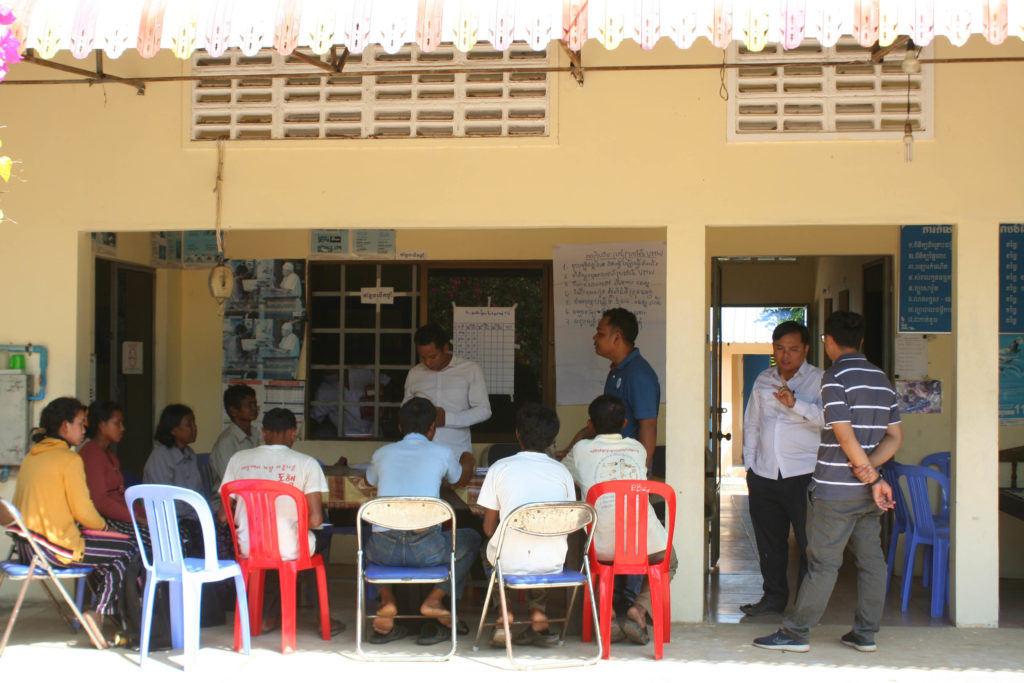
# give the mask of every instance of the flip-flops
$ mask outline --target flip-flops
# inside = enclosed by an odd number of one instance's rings
[[[618,643],[624,641],[627,637],[618,619],[613,616],[610,628],[610,643]]]
[[[431,623],[427,622],[422,628],[416,642],[419,645],[431,645],[442,642],[451,640],[451,629],[437,622]]]
[[[649,642],[649,632],[646,625],[641,626],[631,619],[627,618],[623,620],[622,629],[629,641],[636,644],[645,645]]]
[[[408,634],[407,628],[402,624],[396,622],[391,630],[387,634],[382,634],[375,631],[370,634],[368,641],[373,644],[384,644],[405,638]]]
[[[532,645],[542,647],[552,647],[558,644],[559,634],[548,629],[541,631],[536,631],[531,627],[527,627],[526,629],[518,633],[514,638],[513,642],[517,645],[523,646]]]

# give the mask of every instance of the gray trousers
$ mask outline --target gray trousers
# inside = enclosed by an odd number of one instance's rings
[[[853,629],[856,634],[872,637],[879,629],[884,607],[886,584],[886,561],[881,548],[880,523],[882,512],[871,499],[854,501],[839,501],[815,499],[812,492],[809,496],[807,515],[807,548],[808,572],[800,586],[794,611],[781,625],[795,639],[808,641],[810,629],[819,622],[830,599],[843,558],[844,549],[849,546],[854,556],[858,572],[857,587],[857,607]]]

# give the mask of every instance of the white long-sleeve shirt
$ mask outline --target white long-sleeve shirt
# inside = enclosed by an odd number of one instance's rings
[[[823,421],[820,388],[823,370],[804,362],[791,379],[785,383],[794,394],[795,402],[793,408],[788,408],[772,395],[783,383],[777,367],[762,371],[755,381],[744,417],[743,454],[745,467],[760,476],[770,479],[787,478],[811,473],[814,469]]]
[[[433,441],[449,446],[458,457],[465,451],[472,451],[470,427],[486,420],[492,415],[483,371],[477,363],[453,355],[448,365],[439,372],[431,371],[421,363],[411,369],[406,379],[403,403],[414,397],[428,398],[435,406],[445,409],[445,426],[437,428]]]

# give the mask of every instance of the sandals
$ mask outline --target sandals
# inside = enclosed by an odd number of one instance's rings
[[[631,619],[627,618],[623,620],[622,629],[629,641],[636,644],[645,645],[649,643],[650,636],[646,624],[642,627]]]
[[[559,634],[552,631],[548,628],[541,631],[535,631],[532,627],[528,627],[515,636],[513,641],[516,645],[523,646],[532,645],[542,647],[552,647],[558,645],[559,638]]]
[[[451,629],[439,623],[427,623],[422,628],[416,642],[419,645],[431,645],[451,640],[452,634]]]
[[[408,636],[408,630],[404,625],[396,622],[391,630],[387,633],[382,634],[375,631],[369,635],[368,641],[372,644],[384,644],[399,640]]]

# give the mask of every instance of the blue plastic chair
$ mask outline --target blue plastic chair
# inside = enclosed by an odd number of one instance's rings
[[[937,452],[926,456],[919,462],[920,466],[927,467],[935,467],[951,482],[951,452]],[[948,528],[950,516],[950,502],[944,491],[942,506],[936,516],[945,520],[945,524]]]
[[[893,521],[887,557],[887,572],[886,595],[890,591],[897,550],[899,543],[899,538],[906,533],[909,527],[908,514],[908,506],[902,488],[898,483],[898,475],[895,468],[896,463],[891,461],[882,466],[888,481],[893,483],[892,488],[895,505],[893,512]],[[907,572],[907,551],[909,547],[905,542],[903,557],[903,572]]]
[[[147,574],[144,598],[140,652],[140,667],[148,656],[156,583],[163,581],[169,582],[172,643],[175,649],[185,649],[186,664],[194,663],[199,647],[201,596],[203,584],[234,577],[237,597],[236,610],[245,615],[249,609],[240,565],[234,561],[218,559],[213,518],[207,501],[197,492],[179,487],[164,485],[137,485],[126,490],[125,498],[132,517],[136,538]],[[203,534],[204,558],[184,558],[175,504],[179,501],[191,506],[196,512]],[[148,556],[140,534],[134,505],[137,500],[143,501],[152,545],[152,557]],[[249,654],[251,645],[248,619],[242,619],[243,652]]]
[[[74,602],[58,579],[83,579],[92,571],[92,567],[71,567],[65,568],[51,564],[40,550],[16,507],[7,500],[0,498],[0,527],[6,527],[7,532],[27,543],[32,553],[32,558],[10,559],[0,562],[0,587],[6,578],[24,582],[15,602],[0,644],[0,657],[3,654],[29,585],[34,580],[40,580],[43,587],[65,622],[74,629],[76,622],[83,625],[95,647],[103,650],[104,644],[102,634],[95,632],[82,618],[80,606]],[[51,584],[63,599],[65,606],[54,595]]]
[[[928,467],[895,464],[896,472],[906,483],[910,504],[908,511],[907,547],[901,596],[903,612],[907,609],[917,547],[930,546],[930,563],[926,554],[925,572],[931,575],[931,606],[930,613],[933,618],[942,617],[948,601],[950,531],[947,518],[934,514],[928,488],[929,480],[936,481],[942,490],[943,500],[949,500],[949,481],[944,475]]]
[[[357,589],[356,648],[359,655],[368,661],[445,661],[452,657],[456,649],[456,640],[455,559],[456,525],[454,511],[448,503],[438,498],[426,497],[377,497],[360,505],[356,521],[358,546],[357,559]],[[448,652],[440,655],[418,656],[369,654],[363,650],[362,635],[364,621],[372,617],[365,610],[367,584],[386,584],[437,583],[450,582],[449,594],[452,598],[451,609],[451,645]],[[447,563],[426,567],[405,567],[381,565],[366,562],[364,557],[363,522],[390,529],[407,531],[427,528],[451,521],[452,548]],[[407,615],[396,615],[396,618],[411,618]]]
[[[484,626],[498,626],[495,622],[486,621],[492,594],[497,589],[501,613],[506,635],[505,639],[506,655],[511,665],[517,669],[537,669],[596,664],[603,654],[602,638],[597,638],[597,653],[591,659],[564,659],[548,664],[528,664],[515,659],[512,650],[512,626],[532,623],[528,621],[512,621],[509,614],[505,588],[519,590],[530,589],[573,588],[564,618],[549,618],[550,623],[562,623],[558,644],[563,644],[578,590],[582,585],[588,592],[592,623],[599,623],[596,597],[593,593],[594,582],[590,570],[588,552],[592,539],[597,513],[593,506],[582,502],[548,502],[526,504],[513,509],[502,521],[495,533],[497,541],[494,569],[491,574],[473,649],[478,650]],[[583,547],[583,559],[579,571],[563,568],[561,572],[553,574],[505,574],[502,570],[502,553],[506,536],[513,531],[539,537],[564,536],[581,530],[586,531],[586,540]]]

